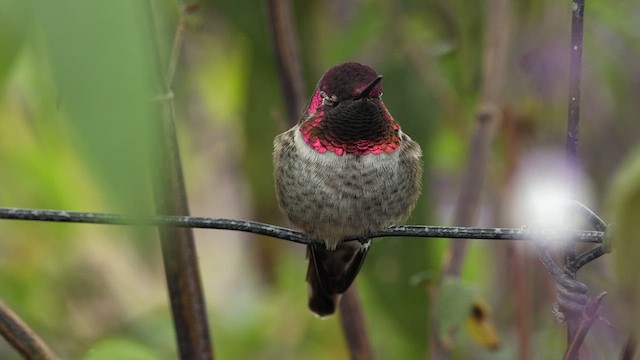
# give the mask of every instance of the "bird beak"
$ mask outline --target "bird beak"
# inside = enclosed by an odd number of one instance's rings
[[[375,79],[363,89],[352,99],[357,100],[367,97],[373,89],[382,79],[382,75],[380,75]]]

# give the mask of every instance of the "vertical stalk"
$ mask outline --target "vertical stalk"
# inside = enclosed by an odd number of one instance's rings
[[[578,162],[579,124],[580,100],[581,93],[580,91],[582,60],[583,34],[583,28],[585,0],[572,0],[571,46],[570,53],[570,66],[568,111],[566,152],[567,160],[567,164],[571,173],[572,183],[576,183],[573,179],[577,175]],[[577,270],[575,265],[576,253],[575,244],[569,243],[564,250],[566,272],[571,278],[575,279]],[[568,313],[567,324],[567,338],[568,344],[572,344],[578,322],[578,318]],[[578,354],[572,359],[578,359]]]
[[[289,0],[267,0],[268,9],[272,39],[278,66],[280,82],[287,112],[287,119],[290,126],[295,125],[301,116],[304,104],[303,83],[300,61],[298,51],[298,37],[294,24]],[[354,284],[343,294],[339,308],[341,323],[352,359],[373,359],[373,354],[366,334],[364,319],[356,288]]]
[[[208,326],[204,297],[201,284],[197,254],[192,228],[158,227],[169,295],[180,357],[182,359],[213,359],[213,353]],[[157,64],[157,88],[162,95],[158,105],[159,122],[156,133],[157,153],[151,155],[154,166],[152,176],[156,213],[166,215],[189,215],[188,205],[175,127],[175,111],[170,82],[175,68],[176,56],[172,55],[167,76],[161,62],[161,53],[154,15],[153,0],[149,0],[149,26],[152,33],[154,57]],[[179,51],[179,46],[174,46],[173,51]],[[180,23],[177,30],[182,31]]]
[[[362,360],[372,360],[373,356],[364,322],[364,318],[355,282],[343,295],[341,302],[339,304],[339,309],[341,325],[345,334],[346,341],[351,354],[351,359]]]
[[[304,103],[304,96],[303,83],[298,48],[298,39],[297,32],[294,25],[290,5],[287,0],[268,0],[268,8],[273,45],[275,49],[280,81],[287,117],[287,123],[291,126],[296,124],[302,114]]]
[[[486,12],[485,26],[487,30],[483,50],[483,57],[482,80],[480,92],[480,102],[477,107],[475,117],[475,129],[470,142],[469,155],[461,186],[461,192],[456,205],[453,223],[459,226],[469,226],[474,225],[480,203],[480,199],[491,153],[490,152],[495,133],[495,128],[502,115],[501,110],[502,92],[510,25],[510,0],[489,0]],[[443,276],[460,277],[468,245],[468,240],[452,241],[443,270]],[[432,321],[430,339],[430,356],[435,359],[445,359],[451,357],[446,345],[440,340],[435,321]]]
[[[457,203],[454,218],[454,224],[461,226],[469,226],[474,224],[480,202],[480,198],[490,154],[490,150],[494,134],[494,129],[501,116],[501,101],[510,24],[510,11],[509,0],[491,0],[487,9],[486,22],[487,31],[483,54],[483,60],[482,83],[480,92],[481,100],[477,108],[475,116],[476,127],[472,136],[468,161],[461,187],[461,193]],[[450,250],[450,255],[444,271],[445,275],[459,276],[468,245],[468,241],[457,241],[452,243]]]

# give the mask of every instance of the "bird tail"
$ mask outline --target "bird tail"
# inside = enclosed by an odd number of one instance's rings
[[[351,285],[362,266],[368,252],[370,241],[364,244],[354,241],[340,244],[335,250],[329,250],[318,247],[308,246],[307,251],[309,262],[306,281],[307,280],[309,287],[309,307],[312,312],[321,317],[329,316],[334,313],[340,297]]]

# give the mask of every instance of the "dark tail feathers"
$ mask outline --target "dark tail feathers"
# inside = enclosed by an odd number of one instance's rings
[[[358,243],[341,244],[334,250],[330,250],[322,249],[318,247],[308,246],[308,253],[309,263],[307,275],[307,281],[309,285],[309,307],[311,311],[321,317],[332,315],[334,313],[339,300],[342,293],[346,291],[354,280],[360,269],[366,257],[370,243],[368,242],[360,247]]]

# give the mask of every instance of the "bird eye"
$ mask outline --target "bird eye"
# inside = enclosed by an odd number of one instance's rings
[[[325,107],[326,106],[332,107],[336,105],[337,101],[337,97],[334,95],[333,94],[330,98],[325,92],[321,92],[322,99],[322,103]]]
[[[323,102],[321,103],[325,106],[328,106],[333,107],[335,104],[336,103],[332,100],[328,98],[323,98]]]

